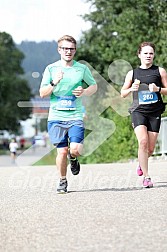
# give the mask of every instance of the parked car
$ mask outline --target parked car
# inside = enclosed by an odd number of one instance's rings
[[[46,146],[46,142],[44,136],[40,135],[36,135],[36,137],[35,135],[33,140],[35,141],[33,141],[35,145],[36,146],[45,147]]]

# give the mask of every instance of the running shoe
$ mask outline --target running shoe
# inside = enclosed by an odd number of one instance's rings
[[[70,166],[71,170],[71,171],[73,175],[78,175],[80,171],[80,164],[77,158],[75,156],[75,158],[70,155],[70,154],[69,152],[68,157],[71,167]]]
[[[140,166],[141,165],[138,165],[137,170],[137,174],[138,176],[142,176],[143,174],[143,172]]]
[[[80,164],[77,158],[73,158],[75,159],[70,159],[71,171],[73,175],[78,175],[80,171]]]
[[[153,186],[153,184],[150,177],[144,177],[143,182],[143,187],[148,188],[154,187]]]
[[[67,188],[68,184],[66,179],[60,179],[57,189],[57,193],[60,194],[67,193]]]

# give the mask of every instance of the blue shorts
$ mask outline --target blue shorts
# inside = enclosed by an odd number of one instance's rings
[[[58,148],[64,147],[68,147],[71,142],[79,143],[83,143],[84,137],[84,124],[82,120],[73,120],[71,121],[48,121],[48,129],[49,137],[53,145],[54,145]]]

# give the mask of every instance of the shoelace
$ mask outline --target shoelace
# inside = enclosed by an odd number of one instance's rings
[[[61,185],[67,183],[67,180],[65,179],[61,180],[60,179],[60,183]]]
[[[71,159],[69,160],[73,162],[77,160],[77,158],[70,158]]]
[[[143,179],[150,180],[152,179],[150,177],[146,177]]]

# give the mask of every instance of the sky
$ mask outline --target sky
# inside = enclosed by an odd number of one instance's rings
[[[79,17],[79,15],[83,15],[90,12],[89,4],[84,1],[86,0],[0,0],[0,32],[5,32],[11,35],[15,43],[19,44],[22,41],[34,41],[38,42],[45,41],[51,41],[56,40],[62,36],[66,34],[73,36],[78,41],[81,35],[82,31],[86,30],[90,28],[90,23],[84,21],[82,17]]]

